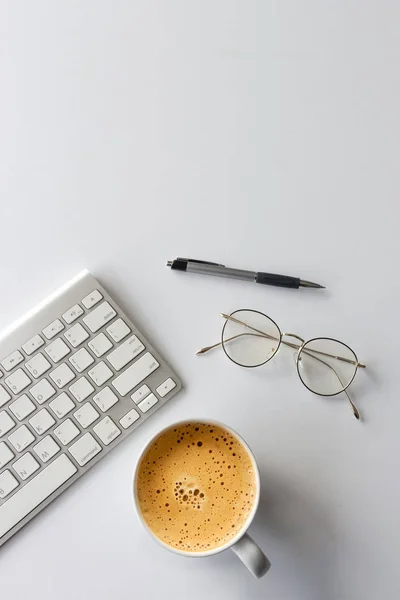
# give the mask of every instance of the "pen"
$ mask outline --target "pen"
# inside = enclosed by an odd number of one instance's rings
[[[167,262],[167,266],[174,270],[184,271],[193,273],[211,275],[242,280],[256,283],[296,289],[300,287],[311,288],[322,288],[326,287],[316,283],[298,278],[284,275],[230,268],[220,264],[211,262],[185,258],[179,258]]]

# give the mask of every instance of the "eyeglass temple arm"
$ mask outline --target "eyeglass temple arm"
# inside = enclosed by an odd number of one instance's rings
[[[226,343],[243,336],[250,335],[257,337],[261,337],[271,339],[275,341],[279,341],[279,339],[273,336],[260,332],[259,334],[243,333],[233,336],[223,341]],[[356,362],[349,359],[328,354],[321,351],[311,350],[313,351],[302,350],[306,353],[312,356],[310,352],[321,354],[330,357],[338,359],[365,368],[365,365]],[[212,345],[202,348],[196,352],[196,355],[200,355],[222,345],[223,342],[219,342]],[[301,348],[301,345],[290,342],[281,339],[281,343],[287,346],[297,350]],[[250,326],[246,326],[251,329],[256,330]]]
[[[266,338],[274,340],[279,342],[279,339],[274,337],[267,334],[259,334],[245,333],[241,333],[226,339],[224,342],[225,343],[232,341],[243,336],[250,336]],[[223,342],[219,342],[210,346],[204,347],[197,351],[195,355],[200,355],[222,345]],[[300,345],[282,340],[281,343],[287,346],[297,350],[301,347]],[[313,350],[311,352],[317,352],[333,358],[341,358],[329,354]],[[304,349],[303,352],[314,358],[309,350]],[[355,361],[351,361],[353,365],[356,364]],[[350,362],[348,359],[341,359],[344,360]],[[365,366],[358,363],[358,366]]]
[[[236,335],[231,337],[224,340],[224,343],[229,342],[240,337],[245,336],[263,337],[268,337],[271,339],[277,339],[267,335],[265,334],[257,334],[249,333],[244,333],[238,334]],[[196,356],[207,352],[210,350],[222,345],[222,342],[219,342],[215,344],[207,347],[205,347],[196,352]]]
[[[346,395],[352,408],[354,416],[359,420],[360,416],[359,412],[357,408],[351,399],[339,375],[334,368],[328,363],[317,357],[310,354],[307,350],[303,350],[303,352],[316,360],[321,363],[325,365],[332,370],[338,379],[343,388],[343,390],[342,390]]]
[[[242,321],[239,320],[229,315],[222,313],[222,317],[242,325],[254,331],[255,331],[263,336],[276,341],[279,341],[279,339],[255,328]],[[362,368],[366,368],[366,365],[356,361],[343,357],[329,354],[321,351],[313,350],[307,352],[311,352],[315,353],[332,358],[355,365]],[[286,341],[281,338],[281,343],[285,345],[295,349],[300,349],[301,345]],[[215,347],[215,345],[211,347]]]

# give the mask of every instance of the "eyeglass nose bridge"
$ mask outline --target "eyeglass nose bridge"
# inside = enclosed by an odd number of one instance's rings
[[[292,333],[288,333],[284,332],[282,334],[282,339],[285,336],[292,337],[300,341],[302,344],[303,345],[305,344],[305,340],[296,334]]]
[[[300,353],[304,346],[306,342],[305,340],[296,334],[283,332],[282,335],[282,343],[294,349],[295,351],[293,357],[296,364],[297,366],[300,360],[301,361]],[[285,335],[286,336],[294,338],[300,342],[300,344],[296,344],[293,342],[286,341],[286,343],[283,339]]]

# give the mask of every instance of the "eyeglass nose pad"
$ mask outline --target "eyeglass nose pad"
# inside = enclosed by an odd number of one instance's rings
[[[293,353],[293,358],[296,365],[299,364],[301,369],[302,366],[302,362],[301,364],[302,358],[297,351]]]

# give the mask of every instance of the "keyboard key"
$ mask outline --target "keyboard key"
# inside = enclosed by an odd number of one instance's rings
[[[156,388],[156,391],[161,398],[165,397],[170,391],[176,387],[176,383],[171,379],[173,378],[169,378],[164,382],[160,385],[160,386]]]
[[[78,373],[82,372],[92,364],[94,363],[94,359],[85,348],[82,348],[77,352],[69,359],[70,363],[74,366]]]
[[[114,392],[108,387],[103,388],[98,394],[93,397],[93,399],[96,404],[102,412],[106,412],[110,408],[118,402],[118,398]]]
[[[120,317],[106,329],[106,330],[113,339],[114,341],[118,343],[128,335],[131,331],[124,321]]]
[[[99,357],[103,356],[111,347],[112,349],[112,344],[108,338],[106,337],[104,333],[100,333],[99,335],[88,343],[89,348],[93,351],[96,356]]]
[[[67,419],[58,427],[54,430],[54,434],[63,445],[67,445],[80,434],[80,430],[77,427],[71,420],[72,419]]]
[[[101,386],[108,380],[113,376],[113,374],[109,367],[103,362],[100,362],[91,370],[88,373],[91,378],[97,386]]]
[[[82,303],[86,309],[90,309],[91,308],[99,302],[103,297],[101,293],[97,290],[95,290],[92,292],[84,298],[83,297]]]
[[[61,419],[65,416],[75,408],[75,404],[74,403],[65,392],[63,392],[48,404],[50,408],[57,417]]]
[[[51,368],[51,364],[49,362],[42,353],[38,353],[38,354],[25,364],[26,368],[35,379],[39,378],[42,375]]]
[[[47,339],[49,340],[53,338],[64,329],[64,325],[62,323],[59,319],[57,319],[44,329],[42,332]]]
[[[142,381],[159,367],[159,364],[156,360],[150,353],[147,353],[139,359],[131,366],[114,380],[112,384],[121,396],[125,396]]]
[[[74,414],[75,419],[76,419],[83,429],[85,429],[98,419],[100,415],[88,401],[87,403],[80,407]]]
[[[131,395],[131,399],[137,404],[142,400],[148,395],[152,392],[151,391],[147,385],[142,385],[136,392]]]
[[[76,473],[77,469],[66,455],[62,455],[44,469],[0,507],[0,539],[55,491]]]
[[[60,448],[50,435],[48,435],[40,441],[37,445],[33,447],[33,450],[40,459],[45,463],[47,462],[60,451]]]
[[[0,436],[2,436],[9,432],[15,425],[15,423],[12,419],[8,414],[7,412],[1,410],[0,415]]]
[[[34,458],[30,452],[29,452],[24,455],[18,460],[12,466],[14,470],[21,479],[24,480],[28,479],[32,474],[40,468],[39,464]]]
[[[0,469],[2,468],[11,461],[14,457],[14,455],[5,442],[0,442]]]
[[[73,395],[78,402],[84,401],[89,395],[95,391],[94,387],[91,384],[86,377],[82,377],[76,381],[73,385],[69,387],[69,390]]]
[[[150,394],[146,399],[141,402],[140,402],[138,406],[143,413],[145,413],[151,408],[158,402],[158,400],[154,394]]]
[[[116,316],[116,312],[115,311],[108,302],[103,302],[103,303],[87,315],[83,320],[92,333],[96,332],[102,327]]]
[[[1,384],[0,386],[0,407],[1,407],[7,403],[11,398],[10,394],[7,391]]]
[[[14,394],[18,394],[28,386],[32,382],[22,369],[18,369],[5,380],[6,385],[12,390]]]
[[[55,382],[58,387],[61,388],[67,385],[71,381],[75,378],[75,375],[71,368],[65,363],[63,363],[52,372],[50,374],[51,379]]]
[[[34,429],[38,435],[42,435],[44,433],[49,429],[55,424],[55,420],[47,410],[48,409],[43,409],[28,421]]]
[[[72,323],[81,316],[84,312],[82,308],[77,304],[70,309],[62,315],[63,320],[68,324]]]
[[[24,351],[28,356],[32,354],[45,343],[43,339],[38,335],[33,336],[30,340],[21,346]]]
[[[20,427],[8,437],[10,444],[19,452],[21,452],[27,448],[35,439],[33,435],[26,425],[23,425]]]
[[[61,338],[57,338],[54,342],[49,345],[45,350],[48,355],[54,363],[58,363],[61,360],[71,352],[70,348],[67,345]]]
[[[1,363],[1,364],[6,372],[10,371],[16,366],[22,362],[23,362],[24,358],[20,351],[17,350],[4,359]]]
[[[43,404],[45,402],[57,392],[47,379],[43,379],[34,386],[29,390],[30,393],[39,404]]]
[[[77,347],[90,336],[88,333],[83,327],[80,323],[78,323],[72,327],[64,333],[65,337],[75,349]]]
[[[121,434],[120,430],[112,420],[111,418],[107,416],[95,426],[93,428],[94,433],[100,438],[104,445],[108,445]]]
[[[18,487],[18,482],[9,470],[7,470],[0,475],[0,499],[3,499],[17,487]]]
[[[125,429],[129,428],[132,424],[140,418],[139,414],[135,409],[131,409],[128,413],[121,418],[119,422],[120,422],[121,426]]]
[[[113,366],[115,370],[119,371],[141,353],[145,348],[144,346],[134,334],[127,341],[122,344],[107,356],[107,361]]]
[[[87,464],[91,460],[101,451],[101,447],[90,433],[86,433],[85,435],[72,445],[69,449],[69,451],[81,467]]]
[[[26,394],[21,395],[16,401],[10,404],[9,408],[16,418],[20,421],[24,420],[27,416],[36,410],[36,406],[35,405]]]

